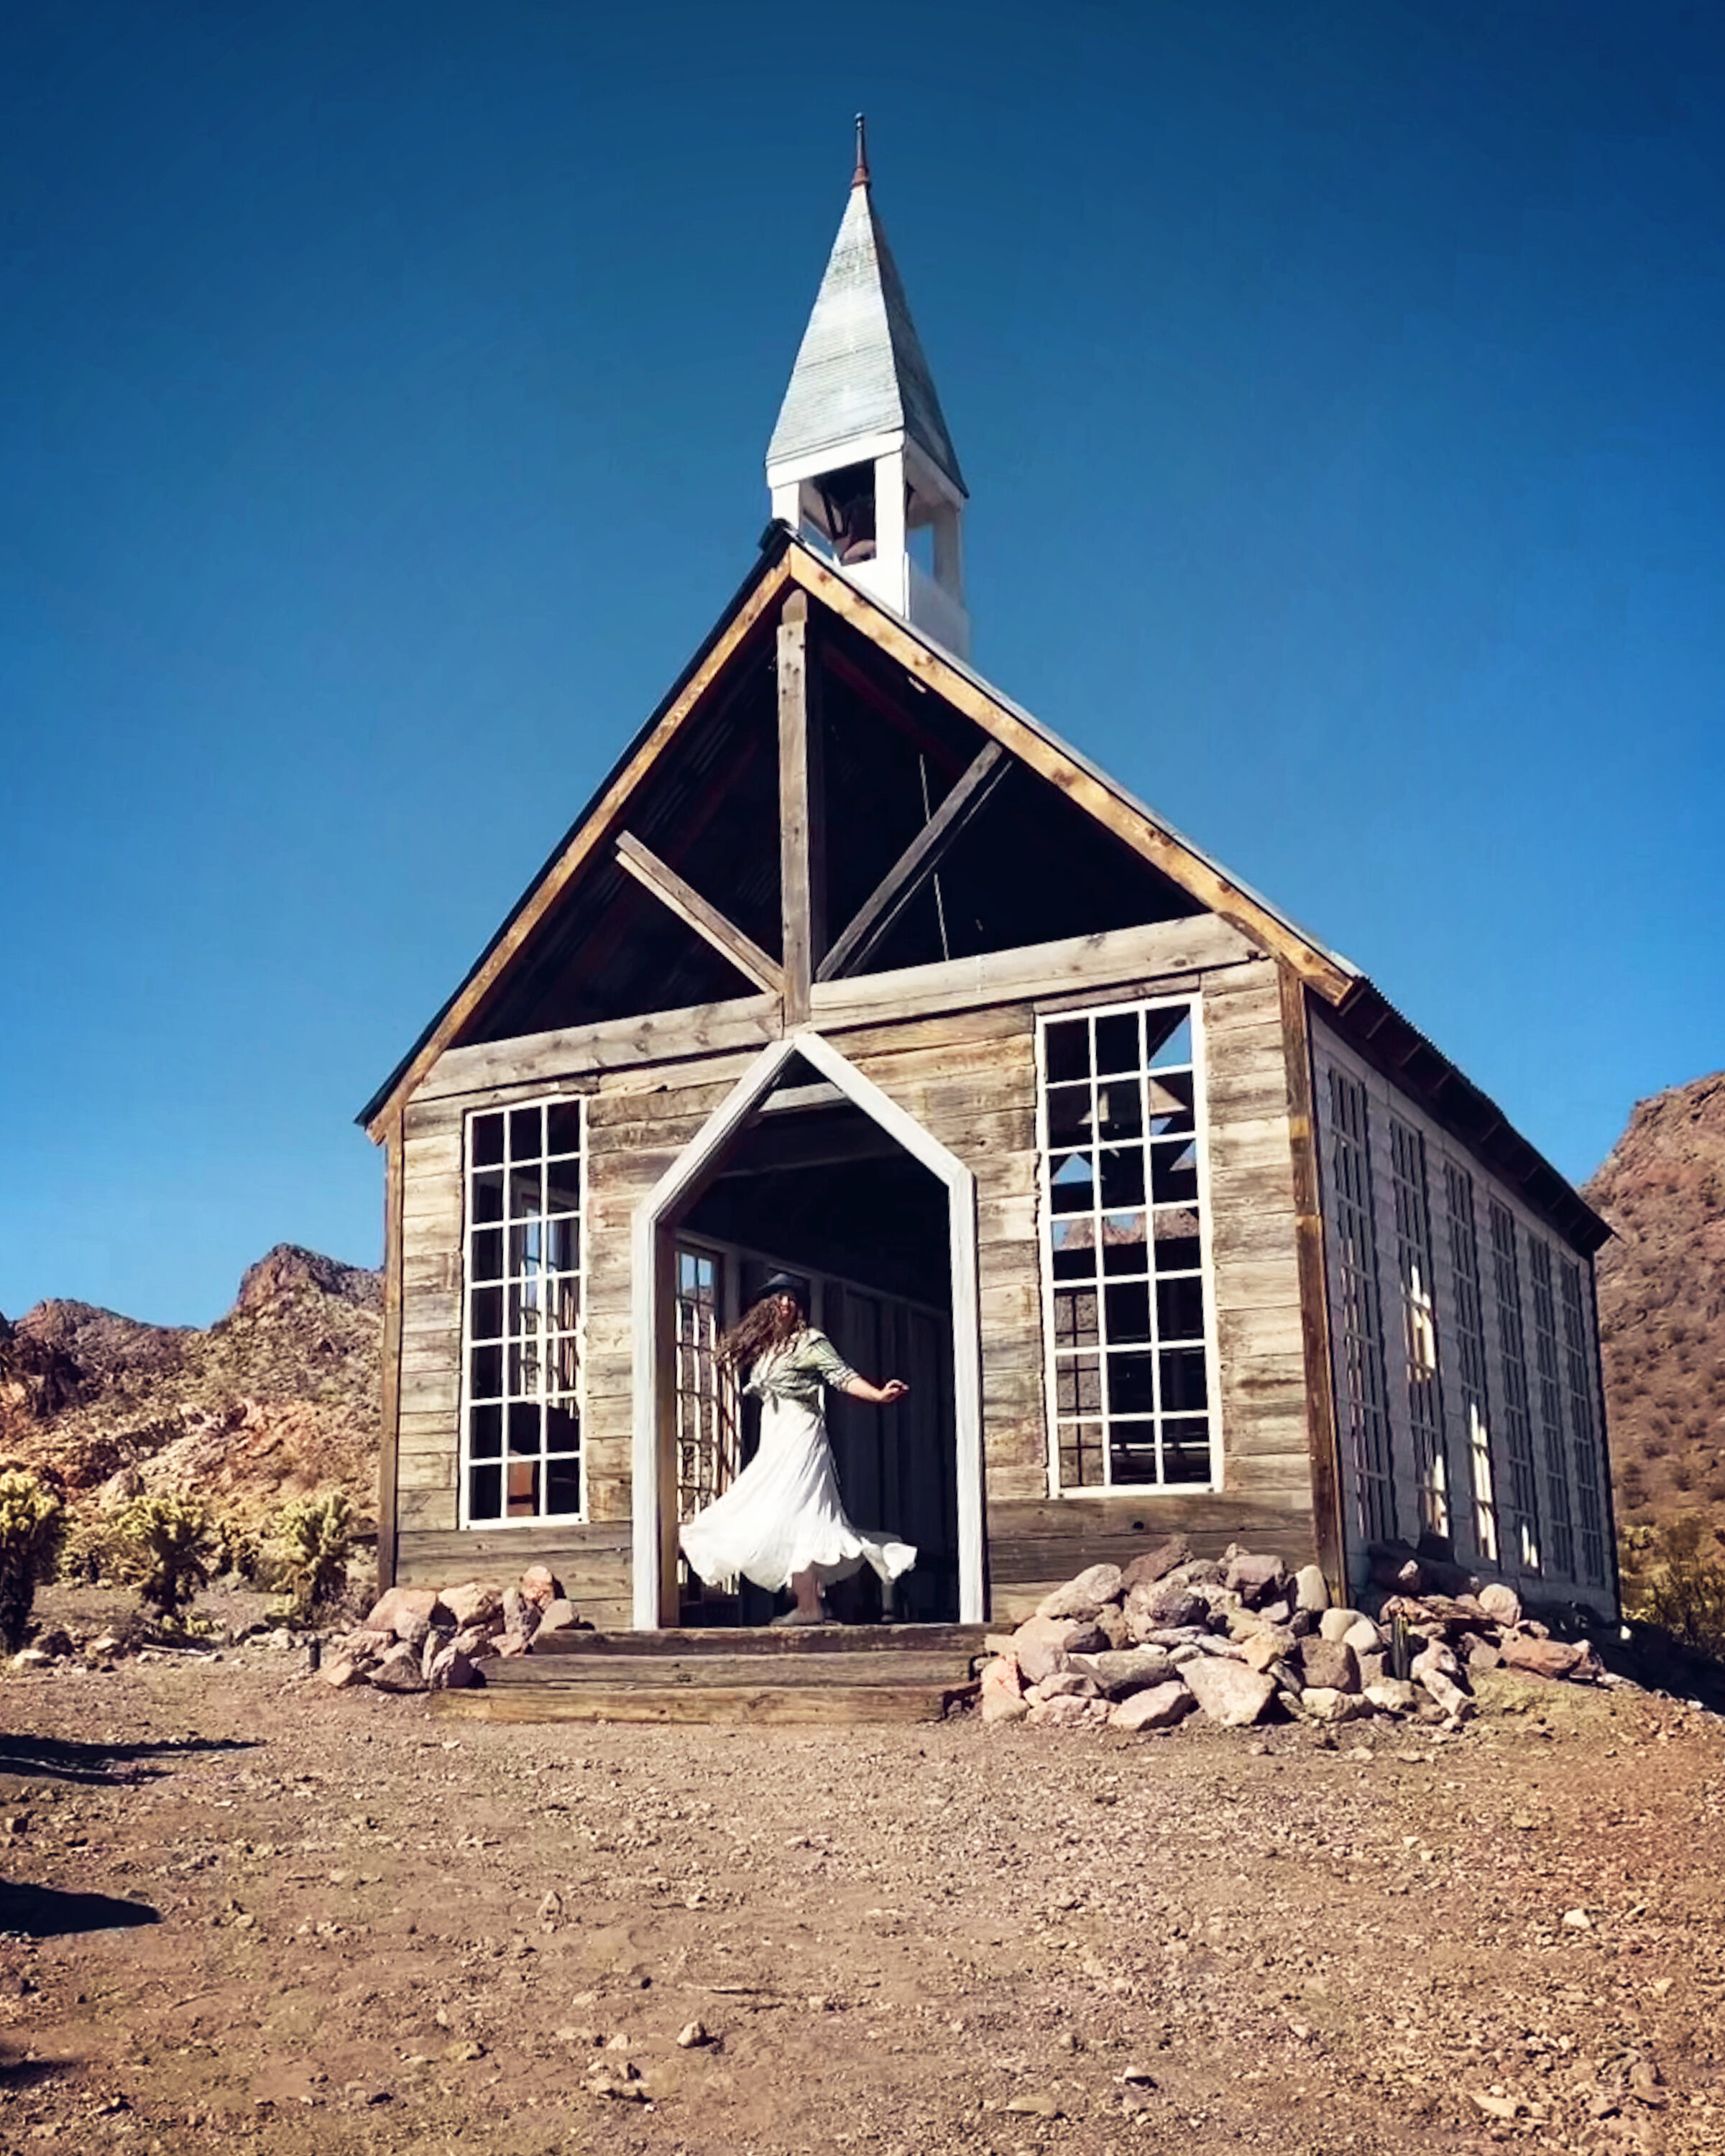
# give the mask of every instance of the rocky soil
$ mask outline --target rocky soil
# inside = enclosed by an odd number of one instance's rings
[[[1725,1950],[1716,1887],[1725,1852],[1725,1724],[1667,1699],[1478,1671],[1479,1719],[1455,1729],[1292,1727],[1228,1732],[1196,1715],[1165,1735],[959,1722],[860,1730],[514,1727],[428,1720],[427,1701],[301,1676],[295,1651],[259,1645],[90,1671],[8,1675],[1,1745],[0,2148],[184,2156],[216,2148],[278,2156],[367,2151],[665,2152],[665,2156],[960,2156],[1273,2149],[1281,2156],[1451,2156],[1506,2148],[1711,2155],[1725,2143]]]
[[[365,1519],[375,1514],[382,1276],[290,1245],[280,1245],[246,1271],[233,1311],[207,1330],[151,1327],[80,1303],[47,1301],[11,1324],[0,1317],[0,1459],[50,1471],[74,1502],[146,1490],[197,1490],[237,1520],[249,1521],[287,1496],[313,1488],[342,1486]]]
[[[1638,1103],[1623,1137],[1584,1192],[1616,1232],[1599,1258],[1601,1327],[1619,1523],[1658,1525],[1688,1512],[1704,1512],[1725,1539],[1725,1073],[1717,1073]]]

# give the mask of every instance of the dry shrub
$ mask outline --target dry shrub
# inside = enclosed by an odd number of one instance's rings
[[[353,1537],[352,1511],[345,1492],[336,1488],[291,1499],[281,1507],[271,1525],[270,1543],[275,1562],[276,1582],[288,1594],[288,1614],[302,1620],[337,1599],[346,1586]]]
[[[22,1471],[0,1472],[0,1645],[10,1654],[22,1647],[37,1587],[54,1577],[66,1523],[64,1508],[58,1496],[32,1473]]]
[[[164,1619],[177,1620],[218,1568],[219,1543],[209,1508],[198,1499],[165,1494],[140,1496],[120,1508],[113,1517],[116,1576],[136,1587],[144,1604]]]
[[[1661,1527],[1630,1527],[1621,1537],[1625,1614],[1638,1621],[1660,1628],[1687,1647],[1717,1659],[1725,1657],[1725,1565],[1711,1551],[1717,1535],[1704,1515],[1692,1512]]]

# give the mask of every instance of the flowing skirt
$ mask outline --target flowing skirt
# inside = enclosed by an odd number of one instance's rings
[[[849,1577],[868,1563],[887,1584],[914,1566],[916,1549],[878,1530],[860,1530],[848,1519],[840,1496],[824,1415],[793,1401],[768,1398],[762,1405],[760,1449],[726,1491],[680,1527],[681,1548],[695,1572],[711,1585],[730,1582],[741,1574],[763,1589],[778,1591],[813,1565],[824,1585]]]

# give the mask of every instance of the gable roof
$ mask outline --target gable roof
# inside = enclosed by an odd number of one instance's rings
[[[542,866],[464,978],[356,1119],[376,1138],[490,990],[554,901],[619,828],[637,788],[744,644],[773,619],[774,603],[793,585],[805,590],[1152,864],[1284,963],[1322,998],[1343,1034],[1505,1178],[1579,1250],[1593,1251],[1610,1232],[1569,1183],[1430,1041],[1394,1009],[1363,973],[1204,851],[1059,735],[917,629],[876,601],[780,523],[765,532],[759,557],[716,624]]]
[[[1299,972],[1333,1004],[1362,977],[1350,962],[1327,948],[1037,720],[906,622],[865,593],[781,524],[765,533],[760,556],[717,624],[542,867],[462,981],[357,1118],[376,1137],[387,1113],[403,1100],[495,981],[555,899],[618,827],[636,788],[752,631],[763,624],[773,600],[794,583],[821,602],[1115,833],[1126,844]]]
[[[928,364],[914,326],[904,288],[874,206],[870,182],[860,168],[801,343],[768,452],[768,468],[809,460],[880,436],[903,433],[963,495],[967,492]]]

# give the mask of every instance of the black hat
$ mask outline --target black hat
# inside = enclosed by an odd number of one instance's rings
[[[773,1273],[764,1282],[760,1291],[760,1299],[788,1293],[806,1306],[809,1285],[805,1278],[781,1270]]]

